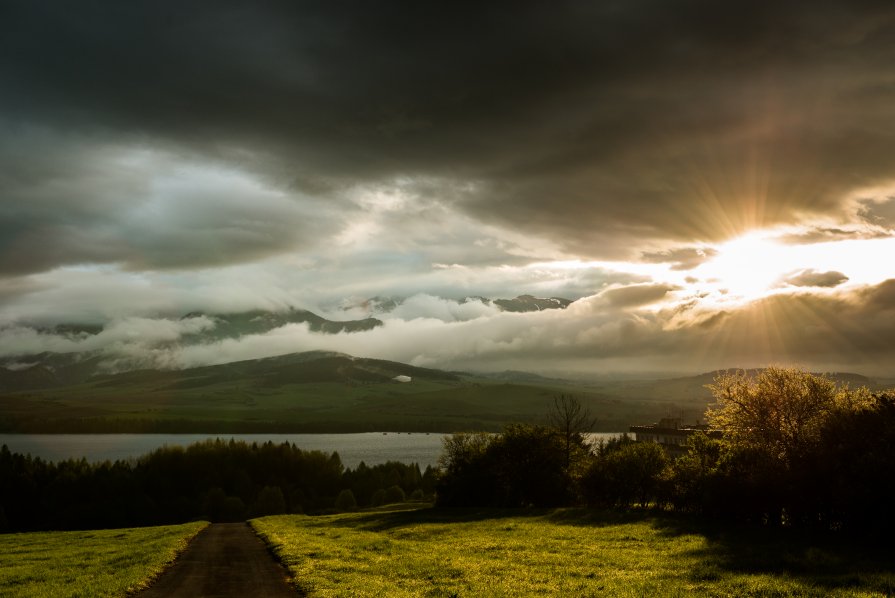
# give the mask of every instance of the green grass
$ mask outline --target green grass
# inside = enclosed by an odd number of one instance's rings
[[[312,597],[345,596],[731,596],[883,596],[895,593],[895,562],[892,551],[806,538],[781,531],[755,530],[701,531],[686,520],[640,513],[622,514],[576,510],[513,512],[422,509],[389,511],[383,510],[324,516],[274,516],[252,521],[294,575],[298,588]]]
[[[0,535],[0,596],[30,598],[123,596],[147,586],[207,523],[196,522],[188,524],[158,527],[66,532],[38,532]]]

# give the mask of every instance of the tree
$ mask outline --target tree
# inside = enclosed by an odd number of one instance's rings
[[[439,459],[440,474],[436,484],[437,503],[441,506],[474,506],[489,505],[494,501],[495,485],[488,450],[495,436],[483,433],[457,433],[443,439],[443,451]]]
[[[817,457],[817,493],[824,497],[822,520],[828,521],[831,527],[840,527],[879,533],[881,538],[895,530],[895,521],[892,516],[892,498],[895,494],[895,478],[891,474],[895,469],[895,392],[872,395],[868,403],[853,411],[838,413],[825,428],[821,448]]]
[[[510,424],[501,433],[496,435],[458,434],[444,440],[445,451],[440,460],[443,470],[437,489],[437,503],[443,506],[491,506],[510,507],[533,506],[545,507],[566,504],[572,493],[572,483],[565,464],[565,452],[561,437],[555,430],[541,426]]]
[[[357,509],[357,503],[353,492],[349,489],[343,489],[338,495],[335,502],[335,508],[340,511],[349,511]]]
[[[840,468],[853,469],[872,452],[868,447],[853,453],[852,449],[858,446],[860,434],[841,433],[868,416],[867,421],[876,421],[876,412],[868,411],[875,399],[866,388],[852,391],[823,376],[792,368],[770,367],[753,376],[741,371],[719,375],[711,387],[718,404],[706,414],[712,426],[724,431],[724,442],[727,446],[713,476],[718,491],[716,504],[726,503],[725,511],[738,517],[761,521],[770,525],[834,525],[843,518],[835,512],[838,500],[833,488],[875,486],[866,476],[842,483],[843,476],[829,467],[838,461]]]
[[[847,390],[838,390],[834,381],[794,368],[768,367],[753,377],[742,371],[721,373],[710,386],[718,405],[706,413],[712,427],[725,431],[726,436],[735,443],[768,452],[770,456],[781,461],[788,467],[811,450],[820,439],[821,431],[826,420],[835,410],[838,404],[853,400]]]
[[[565,505],[572,494],[571,480],[565,465],[565,450],[561,439],[553,430],[540,426],[517,424],[507,425],[488,447],[488,462],[494,486],[496,506],[516,507],[523,506],[549,507]]]
[[[624,442],[615,445],[610,449],[600,451],[590,465],[582,481],[585,497],[590,504],[600,504],[626,507],[638,503],[645,506],[664,498],[663,486],[669,463],[667,455],[661,447],[654,443]]]
[[[284,495],[280,487],[276,486],[265,486],[259,494],[254,506],[254,512],[255,516],[275,515],[286,513],[286,504]]]
[[[404,491],[399,485],[393,485],[385,490],[385,503],[401,503],[406,500],[406,496]]]
[[[591,431],[596,422],[596,418],[592,417],[588,409],[583,406],[574,396],[562,394],[554,398],[553,407],[548,416],[548,420],[551,426],[557,430],[563,440],[566,468],[571,467],[573,454],[577,448],[582,448],[585,444],[583,433]]]

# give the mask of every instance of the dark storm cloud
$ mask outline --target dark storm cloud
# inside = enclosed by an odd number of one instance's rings
[[[670,2],[537,3],[291,2],[239,3],[118,2],[81,4],[22,1],[5,3],[0,11],[0,111],[27,163],[47,149],[26,125],[40,126],[77,143],[103,136],[122,144],[175,148],[254,173],[278,188],[326,200],[343,209],[345,188],[405,178],[439,201],[449,201],[475,217],[545,237],[580,255],[599,257],[638,256],[644,239],[684,242],[719,240],[753,226],[790,222],[814,215],[845,215],[844,199],[857,190],[887,182],[895,166],[892,129],[895,95],[890,76],[895,54],[892,6],[884,3]],[[272,231],[242,227],[243,212],[222,213],[204,236],[200,232],[182,249],[166,235],[132,236],[115,217],[101,218],[108,226],[77,227],[81,216],[93,224],[92,209],[122,210],[118,191],[98,201],[90,191],[106,183],[82,179],[76,150],[51,161],[56,180],[71,169],[76,193],[68,195],[41,182],[26,187],[25,196],[7,193],[23,184],[7,171],[2,179],[4,231],[23,231],[4,248],[3,269],[30,272],[68,261],[105,261],[113,251],[138,268],[247,260],[293,246],[280,212],[264,214],[280,221]],[[25,200],[43,204],[48,197],[57,203],[44,208],[21,208]],[[53,249],[38,247],[59,238]],[[178,222],[175,216],[153,226]]]
[[[119,263],[130,269],[183,268],[244,262],[302,246],[335,225],[325,206],[294,201],[294,195],[267,188],[243,174],[196,162],[197,156],[128,146],[107,135],[77,136],[50,131],[45,127],[6,124],[0,144],[0,274],[22,274],[50,269],[56,266],[89,263]]]

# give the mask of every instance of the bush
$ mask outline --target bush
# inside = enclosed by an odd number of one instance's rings
[[[393,485],[385,490],[385,503],[398,503],[403,502],[407,499],[404,491],[399,485]]]
[[[669,477],[669,460],[664,450],[658,444],[632,442],[622,444],[595,457],[584,476],[582,486],[587,502],[593,504],[616,506],[630,506],[638,503],[644,506],[654,502],[662,502],[665,498],[667,481]]]
[[[386,492],[383,488],[379,488],[374,492],[372,496],[371,501],[372,506],[380,506],[386,503]]]

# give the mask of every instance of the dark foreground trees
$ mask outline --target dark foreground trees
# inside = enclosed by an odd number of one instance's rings
[[[895,531],[891,497],[895,496],[895,395],[839,387],[827,378],[795,369],[769,368],[751,376],[743,372],[719,375],[712,387],[717,402],[707,415],[718,435],[698,434],[690,438],[687,454],[672,461],[658,444],[637,443],[625,437],[591,448],[579,433],[569,445],[565,427],[511,426],[498,435],[455,435],[446,441],[437,496],[439,504],[447,506],[550,506],[576,504],[625,507],[637,505],[662,507],[718,519],[735,520],[770,526],[794,526],[824,529]]]
[[[357,497],[354,505],[369,506],[376,492],[397,488],[408,495],[415,493],[432,496],[436,473],[429,467],[422,473],[417,465],[391,462],[374,466],[361,465],[354,469],[345,469],[337,453],[328,454],[318,451],[303,451],[290,444],[248,444],[244,442],[214,440],[186,447],[163,447],[136,460],[91,464],[84,460],[71,460],[54,463],[12,453],[4,445],[0,450],[0,516],[0,530],[18,531],[40,529],[86,529],[174,523],[198,519],[217,521],[240,521],[250,517],[290,512],[319,512],[334,508],[341,492],[348,492]]]
[[[458,434],[446,440],[444,453],[441,460],[442,473],[437,488],[438,504],[452,506],[478,506],[482,505],[508,507],[537,506],[541,507],[565,505],[573,495],[573,481],[566,463],[566,448],[562,437],[555,430],[541,426],[510,425],[500,434]]]
[[[674,496],[677,503],[691,510],[774,525],[863,529],[873,521],[873,526],[891,526],[890,501],[895,460],[895,418],[892,394],[872,394],[865,388],[854,390],[838,386],[827,378],[796,369],[771,367],[752,377],[742,372],[720,376],[711,387],[718,403],[707,415],[715,428],[724,431],[723,441],[693,443],[688,456],[677,468],[677,478],[690,492]],[[696,470],[694,462],[700,462],[705,466]]]

